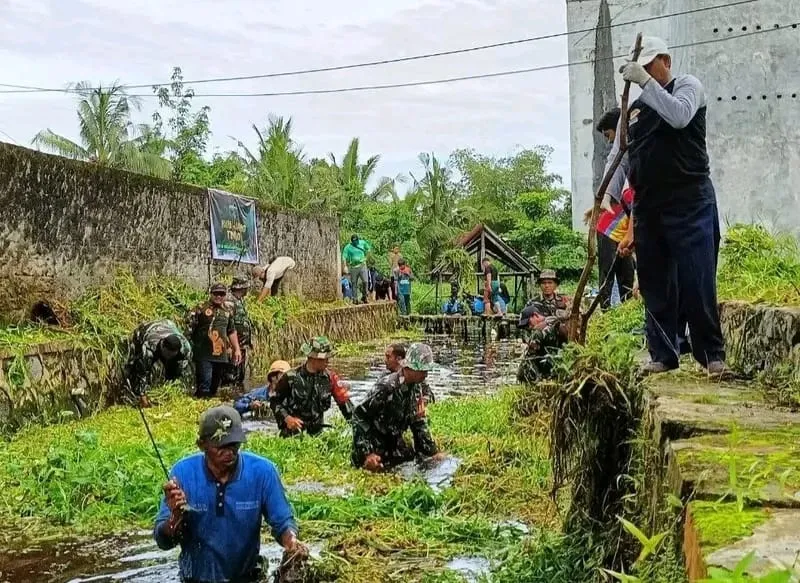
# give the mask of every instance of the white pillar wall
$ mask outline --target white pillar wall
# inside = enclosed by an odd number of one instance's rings
[[[800,0],[759,0],[752,3],[612,28],[613,55],[626,54],[638,33],[663,37],[670,47],[720,39],[728,40],[675,49],[673,53],[673,73],[691,73],[703,82],[708,100],[707,129],[712,178],[716,187],[723,227],[738,222],[755,222],[800,234],[800,24]],[[581,216],[592,200],[595,113],[594,108],[595,77],[593,64],[570,66],[571,178],[574,228],[585,230]],[[612,23],[626,22],[705,7],[725,5],[734,0],[608,0]],[[602,0],[567,0],[568,31],[587,29],[597,25]],[[581,33],[568,36],[570,63],[594,59],[595,33]],[[617,102],[623,86],[621,76],[616,72],[624,59],[614,59]],[[758,30],[764,33],[736,38],[731,38]],[[631,100],[638,96],[638,88],[633,88]],[[789,29],[774,30],[776,24]]]

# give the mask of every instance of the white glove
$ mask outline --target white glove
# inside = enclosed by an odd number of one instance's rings
[[[613,210],[611,205],[612,205],[613,200],[610,194],[606,192],[600,206],[602,210],[611,212]]]
[[[641,64],[631,61],[622,66],[620,70],[625,81],[629,81],[637,84],[642,88],[651,79],[650,75]]]

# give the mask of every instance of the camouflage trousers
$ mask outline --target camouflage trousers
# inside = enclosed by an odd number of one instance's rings
[[[362,467],[368,455],[373,454],[380,456],[384,467],[393,466],[414,459],[416,454],[414,449],[406,440],[402,434],[381,435],[364,429],[357,424],[353,424],[353,447],[351,455],[351,462],[354,467]]]

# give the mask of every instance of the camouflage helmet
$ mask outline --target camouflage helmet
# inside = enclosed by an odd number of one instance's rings
[[[249,288],[249,281],[242,277],[235,277],[230,287],[230,291],[245,290]]]
[[[332,344],[326,336],[317,336],[310,341],[303,344],[301,348],[301,351],[304,356],[312,358],[318,358],[322,359],[331,357],[333,355],[334,349]]]
[[[542,282],[544,280],[551,280],[557,283],[560,282],[555,270],[549,269],[545,269],[540,272],[538,279],[539,282]]]
[[[409,348],[404,359],[400,363],[403,368],[409,368],[416,371],[429,371],[435,368],[434,356],[432,350],[428,344],[422,343],[413,343]]]

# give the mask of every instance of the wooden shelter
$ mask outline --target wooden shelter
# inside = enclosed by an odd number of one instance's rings
[[[461,247],[468,253],[475,256],[476,276],[476,290],[478,295],[483,295],[483,276],[482,262],[484,258],[488,257],[498,262],[507,271],[499,271],[499,278],[506,278],[513,277],[514,281],[511,301],[508,307],[509,311],[516,312],[522,308],[527,298],[528,284],[532,282],[533,277],[538,275],[540,269],[525,258],[515,250],[499,236],[484,224],[479,223],[472,229],[457,238],[455,244]],[[431,278],[435,280],[436,286],[435,292],[437,306],[440,299],[440,284],[451,279],[453,275],[446,265],[440,265],[431,272]]]

